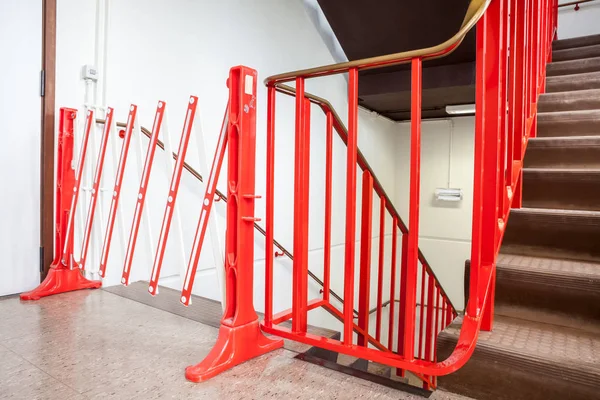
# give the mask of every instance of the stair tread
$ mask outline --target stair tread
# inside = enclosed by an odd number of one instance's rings
[[[589,89],[569,91],[565,91],[546,93],[541,94],[539,100],[541,102],[556,101],[565,98],[577,99],[586,98],[593,98],[597,97],[600,93],[600,89],[594,88]]]
[[[581,147],[600,146],[600,136],[555,136],[551,137],[540,137],[530,138],[528,144],[528,149],[534,148],[559,147]]]
[[[517,213],[518,214],[530,214],[553,215],[569,215],[574,217],[593,218],[600,218],[600,211],[577,210],[563,209],[557,209],[535,208],[522,208],[518,209],[512,209],[511,214]]]
[[[535,368],[536,373],[556,374],[564,379],[575,380],[591,385],[600,383],[600,337],[597,333],[556,325],[504,316],[496,315],[492,332],[480,331],[476,351],[482,357],[486,352],[493,361],[499,361],[499,357],[514,368],[526,369]],[[460,318],[440,334],[440,339],[444,337],[456,340],[460,333],[462,322]]]
[[[538,114],[538,122],[551,122],[557,120],[568,120],[572,121],[589,120],[596,120],[600,121],[600,110],[583,110],[579,111],[562,111],[540,112]]]
[[[545,79],[547,84],[555,83],[570,82],[574,80],[578,80],[583,81],[590,79],[597,78],[595,77],[600,77],[600,71],[594,71],[592,72],[588,72],[571,74],[563,75],[549,76]],[[568,61],[564,61],[565,63]]]
[[[591,44],[600,44],[600,34],[595,34],[593,35],[589,35],[571,38],[556,40],[552,43],[553,50],[556,51],[566,49],[582,47]]]
[[[600,291],[600,263],[553,258],[518,255],[506,253],[500,253],[497,260],[497,267],[500,268],[534,274],[550,274],[570,279],[582,278],[597,281],[598,286],[596,290]]]
[[[598,57],[600,54],[600,44],[591,44],[591,45],[569,48],[558,50],[553,51],[553,59],[559,60],[578,60]]]
[[[600,174],[600,169],[589,168],[589,169],[565,168],[556,167],[558,168],[548,167],[549,168],[528,167],[524,167],[523,170],[524,173],[530,172],[533,173],[544,173],[569,174],[586,175]]]
[[[547,65],[547,73],[551,76],[563,76],[568,75],[570,76],[590,72],[600,71],[600,57],[592,57],[588,58],[576,60],[555,61]],[[587,70],[585,69],[592,68],[592,71]],[[572,71],[578,71],[576,72],[570,72]]]

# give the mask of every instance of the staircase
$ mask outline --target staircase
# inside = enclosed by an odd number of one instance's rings
[[[547,69],[546,93],[541,95],[538,106],[537,137],[530,139],[524,162],[522,209],[512,209],[497,264],[495,322],[492,332],[481,332],[476,349],[470,361],[456,373],[439,378],[439,386],[447,390],[480,399],[600,399],[600,35],[554,41],[552,59]],[[438,337],[438,356],[441,361],[452,352],[460,334],[461,321],[456,321]]]

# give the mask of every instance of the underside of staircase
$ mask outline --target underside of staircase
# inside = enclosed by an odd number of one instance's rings
[[[439,386],[449,391],[481,399],[600,399],[600,35],[555,41],[553,45],[553,62],[547,66],[546,92],[541,95],[538,104],[537,137],[530,139],[524,161],[522,208],[511,211],[500,255],[497,261],[495,321],[492,332],[481,332],[475,352],[469,362],[456,373],[439,378]],[[438,341],[438,359],[443,360],[450,355],[457,342],[461,324],[459,319],[440,334]]]

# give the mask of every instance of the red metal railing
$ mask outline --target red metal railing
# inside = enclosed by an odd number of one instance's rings
[[[292,72],[268,78],[266,224],[266,281],[264,330],[283,337],[330,350],[412,371],[420,375],[428,385],[435,384],[434,376],[448,374],[460,368],[470,358],[480,329],[490,330],[493,320],[493,309],[495,262],[511,206],[519,208],[522,161],[528,138],[535,136],[537,99],[544,86],[546,62],[549,58],[557,20],[557,0],[473,0],[460,32],[445,43],[431,48]],[[451,322],[456,312],[418,247],[422,73],[422,61],[447,55],[458,46],[464,35],[477,23],[477,69],[474,197],[470,295],[457,348],[447,360],[437,362],[435,349],[437,334]],[[358,71],[394,65],[412,63],[409,225],[407,229],[357,147]],[[276,92],[296,96],[296,143],[294,181],[294,244],[293,301],[291,309],[273,315],[273,266],[275,102]],[[308,240],[307,230],[310,142],[310,102],[320,105],[327,117],[326,139],[324,292],[322,298],[307,300]],[[369,308],[372,190],[379,196],[380,209],[388,211],[394,220],[393,243],[397,241],[398,229],[402,235],[402,252],[398,266],[394,243],[390,276],[390,316],[394,315],[396,275],[400,275],[399,316],[396,329],[394,318],[390,318],[388,332],[399,334],[396,348],[389,338],[386,346],[381,341],[382,284],[378,282],[375,338],[369,334]],[[343,310],[339,310],[329,301],[330,267],[329,241],[331,218],[331,133],[333,127],[347,146],[346,191],[346,227]],[[303,91],[306,79],[348,72],[348,132],[328,103]],[[334,340],[307,332],[307,312],[321,306],[344,323],[342,341]],[[358,324],[354,322],[353,307],[355,294],[354,275],[357,164],[363,171]],[[380,243],[378,271],[383,271],[382,243]],[[292,328],[277,325],[291,318]],[[295,89],[283,84],[290,81],[295,81]]]

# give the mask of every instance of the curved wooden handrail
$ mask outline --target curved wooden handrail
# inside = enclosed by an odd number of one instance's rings
[[[335,74],[344,73],[351,69],[365,70],[370,69],[393,66],[407,63],[414,58],[419,58],[426,60],[444,57],[456,49],[460,44],[468,32],[474,27],[486,10],[491,0],[471,0],[462,24],[458,32],[453,36],[442,43],[431,47],[396,53],[340,63],[305,69],[279,74],[267,77],[264,82],[267,86],[291,81],[297,78],[310,78]]]

